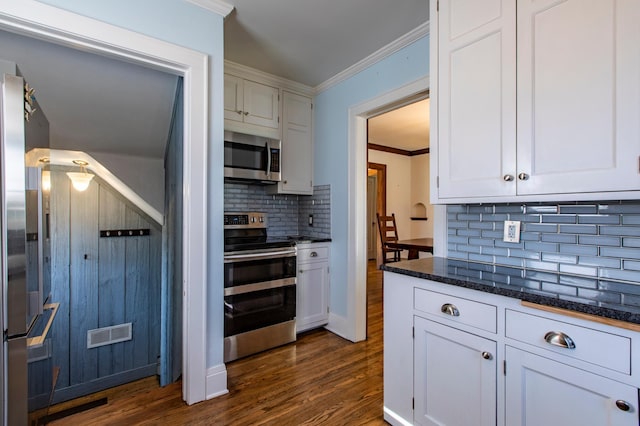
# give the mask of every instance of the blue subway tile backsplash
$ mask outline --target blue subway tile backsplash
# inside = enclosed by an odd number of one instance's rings
[[[594,202],[476,205],[447,205],[448,231],[448,258],[484,262],[525,268],[526,285],[544,292],[555,288],[556,283],[548,281],[550,273],[562,273],[574,276],[581,290],[576,294],[566,294],[568,298],[594,298],[603,303],[619,303],[616,286],[637,286],[640,306],[640,200],[624,201]],[[521,241],[517,243],[502,242],[504,220],[521,220]],[[532,279],[537,271],[548,276],[544,279]],[[599,281],[605,288],[594,288]]]
[[[240,212],[247,211],[268,213],[268,235],[275,237],[281,237],[293,235],[302,235],[315,238],[331,238],[330,214],[331,210],[330,195],[330,185],[315,186],[313,195],[269,194],[267,186],[236,182],[224,182],[224,210],[230,212]],[[313,226],[308,225],[308,216],[313,214]]]

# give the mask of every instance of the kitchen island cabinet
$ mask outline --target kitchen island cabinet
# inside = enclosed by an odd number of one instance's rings
[[[640,3],[632,0],[609,1],[497,0],[431,1],[431,51],[432,161],[433,203],[531,201],[585,199],[637,198],[640,179],[638,168],[640,128],[637,124],[640,107],[640,52],[635,41],[640,39]]]
[[[384,264],[384,418],[392,425],[447,425],[486,424],[509,425],[557,425],[580,424],[616,425],[639,424],[640,358],[630,355],[640,350],[640,319],[633,313],[627,322],[612,318],[617,313],[625,317],[624,307],[600,310],[596,305],[585,306],[586,313],[573,309],[573,301],[564,303],[546,295],[538,299],[539,305],[521,300],[538,297],[535,291],[517,290],[474,278],[471,272],[482,270],[489,276],[491,266],[436,258]]]
[[[414,358],[415,425],[466,425],[491,426],[496,424],[496,394],[497,382],[495,352],[497,342],[415,315],[414,322],[415,331]]]

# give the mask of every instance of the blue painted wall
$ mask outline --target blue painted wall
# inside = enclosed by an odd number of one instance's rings
[[[210,56],[210,87],[209,96],[211,107],[210,111],[223,111],[223,17],[182,0],[40,0],[44,3],[172,43],[205,53]],[[212,112],[210,118],[209,134],[208,223],[208,276],[207,365],[214,366],[222,363],[223,319],[222,267],[223,247],[222,240],[223,200],[223,115],[215,116]]]
[[[428,75],[429,71],[429,36],[420,39],[346,80],[318,94],[315,101],[315,165],[315,185],[331,185],[331,232],[332,236],[331,265],[331,311],[337,315],[346,316],[347,283],[348,193],[348,112],[349,108]]]

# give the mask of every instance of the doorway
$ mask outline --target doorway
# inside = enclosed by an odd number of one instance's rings
[[[386,215],[386,211],[387,199],[386,195],[387,179],[387,166],[383,164],[368,162],[368,169],[367,198],[367,215],[369,226],[367,236],[368,260],[375,260],[378,266],[380,257],[379,248],[379,233],[376,214]]]
[[[367,212],[367,120],[374,116],[412,102],[424,96],[429,87],[429,77],[424,77],[414,81],[349,108],[349,126],[348,153],[350,160],[348,167],[348,190],[352,195],[348,201],[347,259],[348,263],[347,277],[349,284],[347,290],[347,315],[349,326],[347,333],[348,338],[353,341],[366,340],[366,300],[367,266],[367,243],[366,239],[368,225]],[[434,250],[436,255],[442,255],[446,239],[446,229],[444,225],[445,209],[437,205],[434,209]]]
[[[210,76],[207,55],[196,52],[101,22],[43,4],[15,2],[5,5],[0,13],[0,28],[69,47],[82,46],[85,51],[138,64],[183,77],[185,82],[184,107],[184,187],[189,189],[183,205],[184,231],[183,259],[189,259],[183,266],[184,296],[182,300],[184,329],[190,332],[184,336],[183,351],[183,399],[190,404],[206,399],[207,395],[224,392],[226,388],[226,378],[220,389],[207,389],[206,382],[212,378],[207,376],[206,361],[207,352],[205,320],[206,304],[207,250],[207,239],[202,231],[207,229],[207,192],[207,156],[209,105],[206,101]],[[225,372],[215,370],[214,374],[227,376]]]

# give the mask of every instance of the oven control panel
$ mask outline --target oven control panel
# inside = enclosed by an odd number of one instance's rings
[[[266,213],[254,212],[224,212],[224,229],[245,228],[267,228],[267,217]]]

